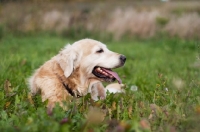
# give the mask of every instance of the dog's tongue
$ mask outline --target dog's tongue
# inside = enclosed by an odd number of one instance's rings
[[[115,77],[120,85],[122,82],[120,78],[117,73],[107,69],[103,68],[103,70],[104,70],[108,73]]]

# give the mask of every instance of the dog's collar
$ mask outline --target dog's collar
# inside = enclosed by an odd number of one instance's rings
[[[81,96],[80,95],[73,92],[74,91],[70,89],[72,88],[69,88],[67,84],[63,81],[62,77],[55,73],[58,78],[61,82],[69,94],[74,97],[80,98]]]

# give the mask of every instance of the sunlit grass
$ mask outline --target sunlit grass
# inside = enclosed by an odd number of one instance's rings
[[[61,37],[48,35],[20,36],[4,36],[0,41],[0,109],[0,129],[3,131],[70,131],[121,131],[169,131],[175,129],[179,131],[195,131],[199,130],[200,100],[200,86],[199,67],[194,67],[193,64],[198,61],[197,57],[200,49],[198,49],[199,41],[191,40],[183,40],[176,38],[163,38],[144,40],[127,40],[115,42],[111,41],[103,42],[112,50],[126,55],[127,59],[126,65],[122,68],[116,69],[123,81],[127,86],[125,94],[109,95],[106,100],[96,102],[92,102],[89,95],[79,100],[79,103],[71,102],[69,111],[65,112],[61,108],[56,107],[52,116],[48,116],[46,112],[45,103],[41,102],[40,96],[31,98],[28,93],[28,89],[26,83],[26,78],[30,76],[32,72],[47,60],[58,53],[58,52],[65,44],[77,41]],[[102,112],[103,122],[94,123],[91,117],[101,115],[98,111]],[[130,87],[134,85],[138,87],[138,91],[131,91]]]

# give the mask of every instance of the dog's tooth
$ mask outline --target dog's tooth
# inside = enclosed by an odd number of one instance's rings
[[[97,71],[101,71],[101,69],[99,68],[97,68]]]

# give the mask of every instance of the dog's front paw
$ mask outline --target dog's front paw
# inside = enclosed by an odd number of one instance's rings
[[[73,94],[75,98],[76,97],[79,98],[83,96],[84,95],[77,90],[73,90]]]

